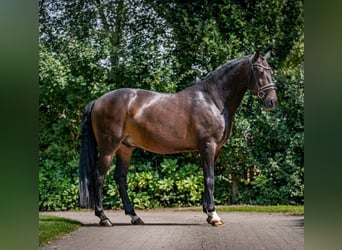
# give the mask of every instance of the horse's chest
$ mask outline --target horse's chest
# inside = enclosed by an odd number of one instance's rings
[[[228,139],[231,123],[229,117],[228,112],[222,111],[224,112],[214,112],[208,113],[202,116],[198,116],[196,121],[195,124],[197,124],[197,130],[200,137],[204,139],[207,138],[211,140],[215,140],[216,142],[220,142],[225,141]]]
[[[217,142],[221,143],[225,143],[228,140],[231,129],[232,124],[229,118],[222,115],[220,121],[219,119],[219,124],[216,128],[215,139],[216,137]]]

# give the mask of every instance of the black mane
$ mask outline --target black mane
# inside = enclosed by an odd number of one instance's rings
[[[233,59],[220,66],[214,70],[210,72],[205,76],[198,81],[197,83],[206,82],[208,82],[212,80],[215,80],[221,76],[223,72],[228,72],[233,68],[234,68],[236,64],[240,63],[241,61],[245,60],[251,56],[249,55],[234,59]]]

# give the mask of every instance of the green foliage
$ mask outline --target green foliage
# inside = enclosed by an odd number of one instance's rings
[[[77,208],[78,194],[78,155],[73,151],[69,151],[69,149],[56,144],[51,144],[40,156],[39,185],[39,210],[66,210],[72,208]]]
[[[264,205],[265,204],[304,204],[304,96],[302,68],[299,65],[298,68],[289,70],[279,70],[277,74],[278,96],[280,103],[279,107],[272,112],[263,110],[254,96],[247,95],[242,104],[235,120],[233,132],[228,144],[224,146],[218,163],[219,165],[229,163],[226,168],[230,169],[230,174],[234,176],[239,186],[239,193],[233,198],[235,203]],[[252,175],[249,182],[246,178],[248,172]]]
[[[235,117],[232,134],[227,145],[225,145],[217,161],[215,181],[215,204],[304,204],[304,2],[292,0],[278,1],[271,0],[253,1],[157,1],[153,0],[133,1],[116,0],[100,1],[47,1],[40,2],[39,79],[39,123],[40,127],[39,140],[39,210],[64,210],[77,207],[78,165],[81,117],[85,106],[88,102],[113,89],[124,87],[144,88],[157,91],[174,92],[183,89],[230,59],[253,53],[259,47],[265,52],[271,48],[274,53],[270,60],[278,90],[279,107],[273,111],[265,111],[256,97],[251,93],[247,93]],[[141,150],[135,151],[128,177],[128,193],[137,208],[199,205],[203,188],[203,179],[196,152],[172,156],[155,155]],[[104,203],[107,208],[122,206],[111,169],[104,186]]]
[[[184,206],[199,205],[201,200],[203,188],[203,178],[202,171],[198,165],[191,164],[187,164],[183,166],[179,166],[177,159],[171,159],[165,158],[158,168],[152,167],[150,163],[135,166],[131,165],[128,175],[128,192],[129,196],[136,208],[150,208],[170,206]],[[122,207],[121,201],[116,184],[113,179],[113,174],[110,173],[106,179],[106,183],[110,183],[104,188],[104,206],[107,208]]]

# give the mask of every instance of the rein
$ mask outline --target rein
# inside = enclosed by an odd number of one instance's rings
[[[266,94],[265,92],[266,90],[277,89],[277,88],[274,82],[270,82],[270,83],[264,86],[260,86],[260,84],[258,80],[255,75],[254,68],[255,66],[262,67],[262,68],[267,70],[271,70],[271,68],[258,63],[254,63],[250,62],[250,69],[252,73],[258,90],[257,92],[257,96],[261,99],[263,99],[264,98]],[[249,78],[250,80],[250,75]]]

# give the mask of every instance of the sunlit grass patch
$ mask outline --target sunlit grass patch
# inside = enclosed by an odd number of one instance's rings
[[[64,235],[73,231],[77,229],[81,226],[81,223],[77,221],[65,218],[54,216],[40,215],[39,218],[39,246],[42,246],[51,241],[59,239]]]
[[[232,205],[230,206],[216,206],[216,210],[218,211],[235,212],[256,212],[277,213],[284,213],[296,215],[304,215],[304,206],[302,205],[269,205],[265,206],[257,205]],[[202,211],[202,207],[190,207],[188,208],[180,208],[176,210],[198,211]]]
[[[217,209],[219,211],[231,211],[252,212],[260,212],[279,213],[285,213],[299,215],[303,215],[304,213],[304,206],[284,205],[264,206],[241,205],[240,205],[237,205],[233,206],[221,206],[223,207],[218,206]]]

